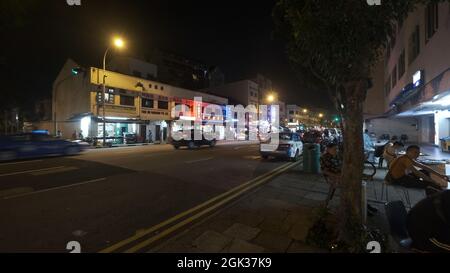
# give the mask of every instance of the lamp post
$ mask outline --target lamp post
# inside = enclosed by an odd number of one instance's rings
[[[105,76],[106,70],[106,58],[109,51],[111,47],[109,45],[105,52],[103,58],[103,73],[102,94],[102,109],[103,129],[103,146],[106,146],[106,126],[105,107],[105,103],[106,83],[106,74]],[[113,44],[116,48],[120,48],[119,49],[124,47],[124,42],[121,38],[117,37],[116,36],[113,40]]]

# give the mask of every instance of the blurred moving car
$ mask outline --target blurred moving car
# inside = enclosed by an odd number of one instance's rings
[[[189,131],[191,135],[190,134],[190,138],[185,132],[181,132],[182,134],[182,139],[178,140],[174,140],[173,138],[170,138],[169,141],[174,147],[175,149],[179,149],[180,147],[185,146],[189,148],[190,149],[194,149],[194,148],[206,145],[212,147],[216,146],[216,139],[209,140],[205,138],[203,132],[202,135],[202,139],[200,140],[195,140],[194,135],[194,131],[193,129]]]
[[[260,153],[262,158],[266,159],[270,156],[281,158],[286,158],[295,161],[299,159],[303,152],[303,144],[300,138],[300,134],[288,132],[284,132],[279,134],[279,144],[270,144],[270,140],[260,143]]]
[[[20,159],[58,155],[74,155],[79,153],[87,147],[79,142],[74,142],[55,138],[47,134],[39,133],[21,133],[23,134],[18,134],[0,137],[0,161],[6,161]]]

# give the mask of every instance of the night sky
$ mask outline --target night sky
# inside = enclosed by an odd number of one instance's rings
[[[174,53],[212,65],[218,65],[224,73],[226,82],[254,77],[258,72],[273,80],[277,92],[285,102],[306,106],[329,107],[330,103],[323,92],[312,92],[304,86],[292,70],[286,57],[283,41],[274,34],[274,27],[271,15],[275,1],[267,0],[188,1],[184,0],[175,1],[91,0],[81,0],[81,6],[73,7],[68,6],[65,0],[39,1],[29,9],[25,6],[27,14],[22,18],[25,25],[9,30],[6,48],[8,52],[7,64],[10,75],[14,80],[21,83],[27,100],[48,96],[51,91],[51,85],[63,63],[69,57],[83,65],[101,66],[103,53],[112,34],[123,34],[127,41],[127,52],[119,53],[131,56],[145,55],[151,49],[156,48]],[[27,73],[22,73],[25,66]],[[6,16],[17,17],[11,14]]]

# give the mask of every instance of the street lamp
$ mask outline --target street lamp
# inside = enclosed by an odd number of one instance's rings
[[[103,129],[103,146],[107,145],[106,144],[106,128],[105,107],[105,102],[106,82],[106,74],[105,76],[106,70],[106,58],[111,46],[110,47],[109,45],[104,54],[103,61],[103,74],[102,103],[102,109]],[[120,37],[114,37],[113,40],[113,46],[119,49],[123,48],[125,43],[124,42]]]
[[[303,113],[305,114],[309,111],[307,109],[303,109]]]
[[[324,115],[321,113],[319,113],[319,118],[323,118]]]
[[[276,97],[272,94],[271,94],[267,96],[267,101],[270,103],[274,102],[275,98]]]

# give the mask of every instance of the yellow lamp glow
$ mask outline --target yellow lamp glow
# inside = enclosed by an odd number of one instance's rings
[[[116,37],[115,39],[114,37],[113,43],[114,41],[114,46],[118,48],[123,48],[124,46],[124,41],[120,38]]]

